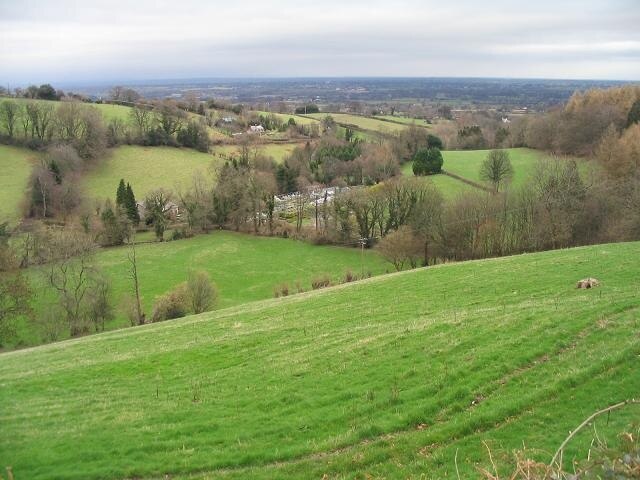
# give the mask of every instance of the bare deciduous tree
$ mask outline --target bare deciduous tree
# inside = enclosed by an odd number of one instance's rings
[[[135,237],[131,241],[131,246],[128,254],[129,268],[129,275],[133,283],[134,296],[133,303],[134,301],[133,311],[134,315],[131,316],[131,322],[133,326],[135,321],[137,325],[141,325],[145,323],[145,315],[142,309],[141,303],[139,282],[137,258],[135,244]]]
[[[46,271],[47,282],[58,295],[58,302],[64,312],[71,337],[88,332],[88,325],[85,316],[84,306],[85,298],[91,285],[91,276],[94,271],[92,264],[92,256],[94,249],[93,243],[89,237],[80,232],[69,230],[61,230],[53,234],[51,238],[52,243],[50,247],[55,253],[56,260],[50,264]]]
[[[480,169],[480,178],[484,181],[491,183],[493,185],[495,192],[499,191],[501,185],[503,185],[511,179],[513,175],[513,167],[512,167],[508,152],[504,150],[492,150],[483,162]]]
[[[18,104],[14,101],[8,100],[4,101],[0,104],[0,120],[6,131],[8,136],[10,139],[14,137],[14,133],[21,111]]]
[[[197,272],[191,272],[187,281],[187,295],[191,310],[193,313],[198,314],[209,310],[215,303],[217,296],[217,292],[215,286],[212,282],[207,272],[203,271],[199,271]]]

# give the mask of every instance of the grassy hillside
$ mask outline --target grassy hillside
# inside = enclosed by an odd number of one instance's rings
[[[304,143],[267,143],[258,145],[257,149],[259,153],[273,158],[276,162],[280,163],[298,146],[304,146]],[[235,145],[223,145],[219,146],[213,147],[213,154],[219,157],[219,154],[226,155],[231,155],[239,153],[239,148]]]
[[[137,247],[137,253],[141,292],[144,308],[150,314],[155,297],[169,290],[187,279],[189,270],[196,269],[208,271],[218,287],[220,296],[218,306],[222,308],[253,301],[272,298],[275,286],[287,282],[293,293],[298,280],[304,289],[310,289],[313,277],[326,273],[336,280],[340,279],[349,269],[358,274],[363,270],[375,274],[383,273],[391,266],[373,251],[365,251],[363,256],[358,249],[324,246],[315,246],[308,243],[272,237],[258,237],[224,231],[216,231],[210,234],[173,242],[142,244]],[[111,280],[114,304],[119,306],[125,295],[130,294],[132,285],[128,273],[128,247],[101,249],[96,255],[94,264]],[[30,273],[35,285],[42,285],[38,290],[36,309],[40,311],[47,308],[47,302],[51,300],[44,290],[43,280],[38,269],[31,269]],[[33,344],[39,340],[32,328],[26,326],[20,331],[24,344]],[[127,325],[127,320],[118,308],[117,317],[107,328],[115,328]]]
[[[465,151],[442,151],[444,162],[442,169],[478,183],[483,183],[479,174],[482,163],[486,158],[490,150],[469,150]],[[509,154],[514,171],[514,175],[511,184],[512,188],[519,188],[524,185],[534,172],[538,161],[551,158],[547,153],[525,148],[511,148],[506,150]],[[451,198],[464,191],[475,188],[468,184],[444,175],[428,177],[439,187],[445,198]],[[402,166],[402,174],[407,175],[413,175],[412,163],[410,162]],[[580,166],[583,171],[588,168],[587,162],[581,161]]]
[[[174,190],[178,187],[185,188],[189,186],[194,175],[199,172],[206,173],[214,166],[223,164],[225,155],[233,154],[238,151],[238,146],[214,146],[212,153],[208,154],[189,149],[164,147],[121,146],[110,151],[108,157],[86,176],[84,184],[85,191],[89,197],[99,199],[114,198],[118,182],[122,178],[131,183],[137,196],[141,199],[151,190],[161,187]],[[266,144],[259,147],[259,151],[279,162],[295,148],[297,144]]]
[[[475,478],[475,464],[490,465],[483,441],[487,441],[497,462],[524,444],[544,461],[574,427],[595,410],[640,392],[639,296],[639,243],[600,246],[449,265],[412,271],[289,298],[254,303],[171,322],[115,332],[0,356],[0,423],[0,464],[12,466],[17,479],[216,478],[416,478],[455,479],[454,455],[458,457],[461,478]],[[632,407],[597,421],[598,435],[610,437],[640,412]],[[587,453],[591,431],[572,442],[564,458]],[[576,291],[575,281],[589,275],[601,279],[601,288]]]
[[[272,114],[276,116],[281,122],[288,122],[289,118],[293,118],[298,125],[307,125],[316,124],[320,122],[318,120],[306,117],[293,114],[284,114],[272,112],[259,111],[255,111],[256,114],[261,115],[267,116]]]
[[[482,163],[486,158],[490,150],[475,150],[471,151],[447,151],[443,152],[444,160],[444,169],[468,179],[477,182],[482,182],[479,174]],[[509,154],[514,173],[511,185],[515,188],[522,186],[532,175],[535,171],[535,167],[540,160],[551,159],[549,155],[544,152],[534,150],[526,148],[512,148],[506,150]],[[583,160],[580,165],[585,166],[585,162]]]
[[[362,129],[382,133],[393,133],[408,128],[408,125],[404,125],[400,124],[368,117],[357,115],[338,113],[319,113],[315,114],[310,114],[306,116],[314,119],[321,120],[328,115],[332,116],[336,123],[344,126],[347,125],[352,125]]]
[[[112,118],[118,118],[126,122],[130,121],[130,108],[126,106],[120,105],[106,104],[88,103],[85,105],[96,107],[102,114],[105,122],[109,122]],[[44,100],[37,99],[37,100],[21,98],[13,98],[12,100],[19,102],[35,102],[52,105],[56,109],[62,102],[58,101]]]
[[[216,159],[213,155],[199,152],[189,149],[182,149],[166,147],[121,146],[110,151],[108,157],[101,161],[99,165],[87,174],[84,183],[84,189],[89,197],[98,199],[115,198],[115,193],[119,181],[122,177],[131,184],[137,196],[141,199],[151,190],[161,187],[174,190],[176,186],[187,187],[196,172],[207,172]]]
[[[391,115],[381,115],[374,118],[409,125],[414,125],[428,128],[429,124],[423,119],[419,119],[401,116]]]
[[[425,181],[433,182],[445,199],[452,199],[464,192],[474,190],[475,187],[452,177],[442,174],[438,174],[424,177]],[[401,169],[402,175],[409,176],[413,176],[412,162],[409,162],[402,165]]]
[[[14,224],[20,217],[20,206],[26,191],[28,180],[33,164],[38,159],[38,154],[30,150],[11,146],[0,145],[0,223],[7,221]]]

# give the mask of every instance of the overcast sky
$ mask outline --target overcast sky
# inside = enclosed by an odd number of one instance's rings
[[[0,83],[82,82],[207,77],[385,76],[438,76],[576,78],[640,80],[640,0],[487,0],[483,1],[459,0],[302,0],[180,1],[146,0],[72,1],[0,0]]]

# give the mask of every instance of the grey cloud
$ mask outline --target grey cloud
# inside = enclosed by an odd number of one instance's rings
[[[97,1],[62,0],[57,2],[0,0],[0,82],[24,82],[163,77],[168,78],[204,76],[337,76],[360,75],[391,76],[541,76],[561,77],[640,79],[640,31],[640,9],[636,0],[539,0],[536,4],[501,0],[486,1],[385,1],[289,0],[278,2],[243,1],[233,2],[186,0],[179,2],[140,0],[133,6],[123,0]]]

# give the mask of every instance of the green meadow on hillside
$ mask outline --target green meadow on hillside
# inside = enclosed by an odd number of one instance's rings
[[[387,121],[400,123],[408,125],[414,125],[428,128],[429,124],[425,120],[401,116],[391,115],[378,115],[373,118],[387,120]]]
[[[374,118],[357,115],[340,113],[319,113],[306,115],[308,117],[320,120],[329,115],[333,118],[335,122],[343,126],[347,126],[352,125],[358,128],[379,133],[394,133],[408,128],[408,125],[404,125]]]
[[[206,173],[217,160],[213,155],[183,148],[163,147],[121,146],[109,151],[107,157],[85,175],[83,186],[88,197],[103,200],[107,198],[114,199],[118,183],[122,177],[132,185],[138,199],[142,200],[147,193],[157,188],[174,189],[178,187],[185,188],[189,186],[194,175],[198,172]]]
[[[108,123],[113,119],[118,119],[125,123],[131,123],[131,107],[123,105],[100,103],[87,103],[82,105],[94,107],[102,114],[104,122]],[[217,128],[207,127],[210,136],[213,141],[223,141],[228,140],[229,136]],[[66,100],[59,101],[19,98],[13,98],[12,100],[19,102],[36,102],[45,104],[49,104],[56,108]],[[193,113],[188,113],[186,118],[202,118]]]
[[[92,103],[88,103],[84,105],[96,107],[102,114],[105,122],[109,122],[112,119],[117,118],[126,122],[130,121],[130,107],[120,105]],[[55,108],[64,102],[59,101],[45,100],[37,100],[21,98],[13,98],[12,100],[19,102],[35,102],[52,105]]]
[[[293,118],[298,125],[307,125],[316,124],[320,122],[318,120],[306,117],[293,114],[279,113],[273,112],[259,111],[255,111],[256,114],[266,116],[274,114],[281,122],[288,122],[290,118]]]
[[[100,164],[87,174],[84,183],[84,189],[89,197],[98,199],[113,198],[119,181],[122,177],[133,186],[137,199],[143,199],[148,192],[161,187],[167,189],[186,188],[190,185],[194,175],[200,173],[206,174],[217,165],[223,165],[225,157],[238,152],[238,147],[232,145],[212,147],[212,153],[208,154],[185,148],[128,146],[121,146],[111,150],[108,156]],[[258,151],[273,158],[279,162],[295,148],[297,144],[266,144],[257,147]]]
[[[190,239],[169,242],[141,244],[136,249],[142,299],[146,312],[150,315],[155,298],[186,280],[190,269],[207,271],[219,289],[218,309],[272,297],[277,286],[287,282],[291,292],[296,292],[296,281],[306,290],[311,289],[311,281],[316,276],[327,274],[335,281],[340,280],[348,269],[359,275],[363,272],[376,275],[393,268],[374,251],[365,251],[363,256],[358,249],[327,246],[317,246],[304,242],[273,237],[259,237],[225,231],[216,231],[207,235],[200,235]],[[132,283],[128,275],[128,247],[100,249],[96,254],[94,263],[110,280],[113,292],[112,299],[115,306],[120,306],[125,295],[131,294]],[[29,272],[37,289],[35,308],[40,312],[47,307],[47,302],[52,300],[45,290],[41,270],[32,267]],[[25,326],[20,330],[24,344],[32,344],[38,341],[32,327]],[[117,317],[107,328],[127,326],[127,320],[118,307]]]
[[[440,174],[436,175],[432,175],[421,177],[426,181],[430,181],[438,188],[444,199],[454,199],[463,192],[472,191],[476,188],[475,187],[445,174]],[[413,176],[412,162],[408,162],[401,166],[401,174],[407,176]],[[445,155],[447,152],[443,152]]]
[[[272,144],[263,144],[258,146],[258,151],[264,155],[271,157],[277,162],[280,163],[298,146],[304,146],[304,143],[274,143]],[[234,146],[228,146],[224,147],[214,147],[214,153],[221,148],[225,148],[229,151],[233,152],[237,152],[238,148]]]
[[[640,243],[596,246],[439,266],[400,273],[282,299],[272,299],[169,322],[128,329],[0,355],[0,465],[11,465],[16,479],[43,479],[332,478],[415,478],[456,479],[455,456],[462,478],[476,478],[478,465],[491,466],[483,440],[499,464],[525,445],[532,455],[546,462],[568,433],[593,411],[633,396],[640,391],[639,331]],[[637,405],[596,421],[598,436],[611,439],[640,413]],[[586,457],[594,429],[581,433],[566,451],[565,458]],[[576,290],[575,281],[593,275],[603,283],[596,289]]]
[[[490,150],[473,150],[469,151],[443,151],[444,162],[443,169],[475,182],[482,183],[479,172],[483,161],[485,160]],[[532,176],[539,161],[544,160],[552,160],[553,157],[546,153],[526,148],[513,148],[509,149],[505,149],[509,154],[511,163],[514,171],[514,175],[511,183],[512,187],[519,188]],[[581,160],[580,164],[583,170],[586,168],[586,162]]]
[[[27,149],[3,145],[0,145],[0,223],[7,221],[14,223],[21,217],[20,210],[21,204],[24,198],[29,176],[33,165],[39,156],[37,153]]]
[[[476,150],[458,151],[449,150],[441,152],[444,160],[443,170],[480,184],[484,183],[480,178],[480,169],[490,150]],[[511,188],[520,188],[531,178],[539,161],[544,160],[553,160],[552,156],[546,153],[526,148],[511,148],[506,150],[509,154],[514,173],[511,183]],[[443,175],[428,176],[440,189],[445,198],[451,198],[474,187],[454,178]],[[402,166],[402,173],[409,176],[413,175],[412,162],[408,162]],[[586,161],[582,160],[578,164],[581,171],[586,173],[590,167]]]

